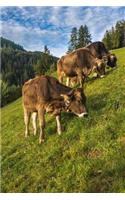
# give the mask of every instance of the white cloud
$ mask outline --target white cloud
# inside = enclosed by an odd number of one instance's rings
[[[41,50],[44,45],[45,45],[44,40],[48,38],[49,41],[50,39],[51,38],[56,39],[58,33],[56,31],[52,31],[44,29],[42,30],[39,28],[28,27],[22,26],[12,20],[8,21],[10,22],[5,22],[1,21],[2,30],[1,31],[1,35],[18,43],[24,46],[24,48],[28,49],[29,51],[31,47],[31,51],[32,50]],[[32,48],[35,47],[35,49]],[[38,46],[38,49],[37,48]]]
[[[115,25],[118,20],[125,19],[125,8],[117,7],[11,7],[2,8],[2,12],[1,12],[4,17],[2,19],[2,36],[14,41],[22,45],[29,50],[42,50],[44,45],[46,44],[54,55],[59,56],[63,54],[67,51],[67,47],[71,30],[75,25],[78,29],[80,25],[87,25],[93,38],[93,41],[97,40],[101,40],[103,36],[105,31]]]

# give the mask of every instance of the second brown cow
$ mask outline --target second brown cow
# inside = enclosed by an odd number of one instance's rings
[[[103,77],[105,74],[105,64],[103,60],[101,59],[95,58],[91,53],[89,49],[85,48],[81,48],[74,51],[73,52],[61,57],[58,61],[57,64],[57,72],[59,80],[62,84],[63,80],[64,75],[65,76],[71,78],[76,76],[77,77],[81,87],[83,87],[84,79],[93,71],[97,73],[99,75],[97,76]],[[67,85],[69,85],[68,82]]]

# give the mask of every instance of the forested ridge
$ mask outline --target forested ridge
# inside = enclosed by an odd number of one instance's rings
[[[21,45],[17,44],[12,41],[9,40],[2,37],[0,38],[1,40],[1,47],[4,48],[11,48],[15,50],[27,51],[25,50],[24,49]]]
[[[21,46],[11,41],[1,37],[1,85],[2,101],[1,105],[3,106],[12,101],[16,99],[20,96],[21,96],[21,89],[24,82],[31,78],[32,78],[37,74],[44,74],[50,70],[51,71],[55,70],[57,58],[50,54],[50,52],[47,47],[46,45],[44,48],[44,52],[36,51],[35,52],[27,51]]]

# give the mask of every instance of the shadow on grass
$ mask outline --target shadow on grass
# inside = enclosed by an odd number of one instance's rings
[[[61,114],[61,119],[62,131],[63,131],[67,130],[68,126],[73,119],[78,117],[76,116],[72,113],[68,113],[64,112]],[[48,129],[49,135],[53,135],[53,134],[57,133],[56,118],[55,117],[51,117],[51,120],[50,118],[48,122],[47,120],[47,126],[49,126],[49,131]]]
[[[87,102],[88,106],[88,109],[94,111],[99,112],[100,111],[106,106],[108,97],[108,93],[103,93],[96,95],[92,95],[88,97],[88,104]]]
[[[84,82],[87,83],[92,83],[96,80],[101,79],[100,77],[87,77],[86,81]],[[109,70],[107,70],[105,75],[104,78],[109,75],[115,70],[117,70],[118,67],[114,68],[106,68]]]

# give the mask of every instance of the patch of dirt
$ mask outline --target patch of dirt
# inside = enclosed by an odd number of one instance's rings
[[[86,156],[89,158],[98,158],[102,156],[102,151],[97,149],[94,149],[86,153]]]

